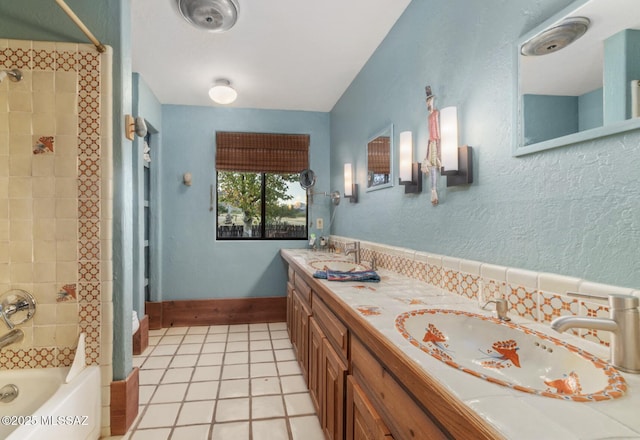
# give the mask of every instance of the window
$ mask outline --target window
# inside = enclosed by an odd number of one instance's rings
[[[216,137],[217,200],[217,239],[247,239],[251,240],[272,239],[306,239],[308,222],[306,192],[299,186],[299,172],[308,167],[308,153],[309,135],[217,132]]]

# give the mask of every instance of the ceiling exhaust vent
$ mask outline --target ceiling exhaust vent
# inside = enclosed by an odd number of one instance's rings
[[[237,20],[239,8],[236,0],[177,0],[179,10],[184,19],[196,27],[211,32],[224,32],[232,28]]]
[[[521,54],[527,56],[537,56],[549,54],[557,51],[563,49],[586,33],[590,24],[590,20],[585,17],[571,17],[566,19],[558,25],[544,31],[527,41],[521,48]]]

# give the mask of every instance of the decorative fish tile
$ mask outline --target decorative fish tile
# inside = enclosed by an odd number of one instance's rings
[[[56,298],[56,302],[67,302],[76,300],[77,296],[76,295],[76,284],[68,284],[63,286],[57,294]]]
[[[37,154],[54,153],[54,136],[41,136],[36,143],[33,148],[33,154]]]
[[[364,316],[376,316],[381,314],[382,313],[382,309],[381,308],[377,306],[364,305],[362,306],[355,306],[356,310]]]

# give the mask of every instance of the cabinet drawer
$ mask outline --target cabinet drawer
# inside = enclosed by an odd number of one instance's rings
[[[319,298],[315,292],[313,293],[312,312],[325,332],[325,335],[340,355],[346,360],[348,355],[348,329]]]
[[[418,405],[402,386],[392,377],[368,351],[356,337],[351,339],[351,358],[353,374],[373,402],[395,438],[402,439],[444,439],[449,438],[429,416],[422,407]]]
[[[296,274],[294,277],[294,285],[296,290],[301,296],[307,304],[311,304],[311,288],[301,277]]]

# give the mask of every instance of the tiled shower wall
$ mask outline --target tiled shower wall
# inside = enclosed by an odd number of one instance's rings
[[[112,311],[111,298],[111,208],[112,204],[111,131],[111,52],[100,55],[92,45],[11,40],[0,40],[0,69],[20,69],[24,77],[19,83],[6,78],[0,85],[0,294],[12,289],[22,289],[36,296],[37,308],[34,318],[19,326],[25,333],[24,342],[4,348],[0,353],[0,369],[55,367],[71,365],[79,333],[86,333],[86,363],[102,366],[103,433],[108,433],[109,387],[111,380]]]
[[[597,317],[609,317],[609,308],[606,299],[608,294],[628,294],[640,297],[640,289],[636,289],[600,284],[588,280],[556,274],[539,272],[484,263],[379,244],[361,241],[362,260],[369,262],[375,259],[377,266],[422,281],[450,292],[483,303],[491,299],[504,298],[509,302],[509,313],[534,321],[549,325],[552,320],[560,316],[569,315]],[[610,332],[585,329],[575,329],[573,333],[588,340],[607,346],[610,342]],[[344,249],[345,245],[356,240],[345,237],[331,236],[331,242],[339,249]],[[598,296],[604,300],[586,299],[567,295],[567,291]]]

